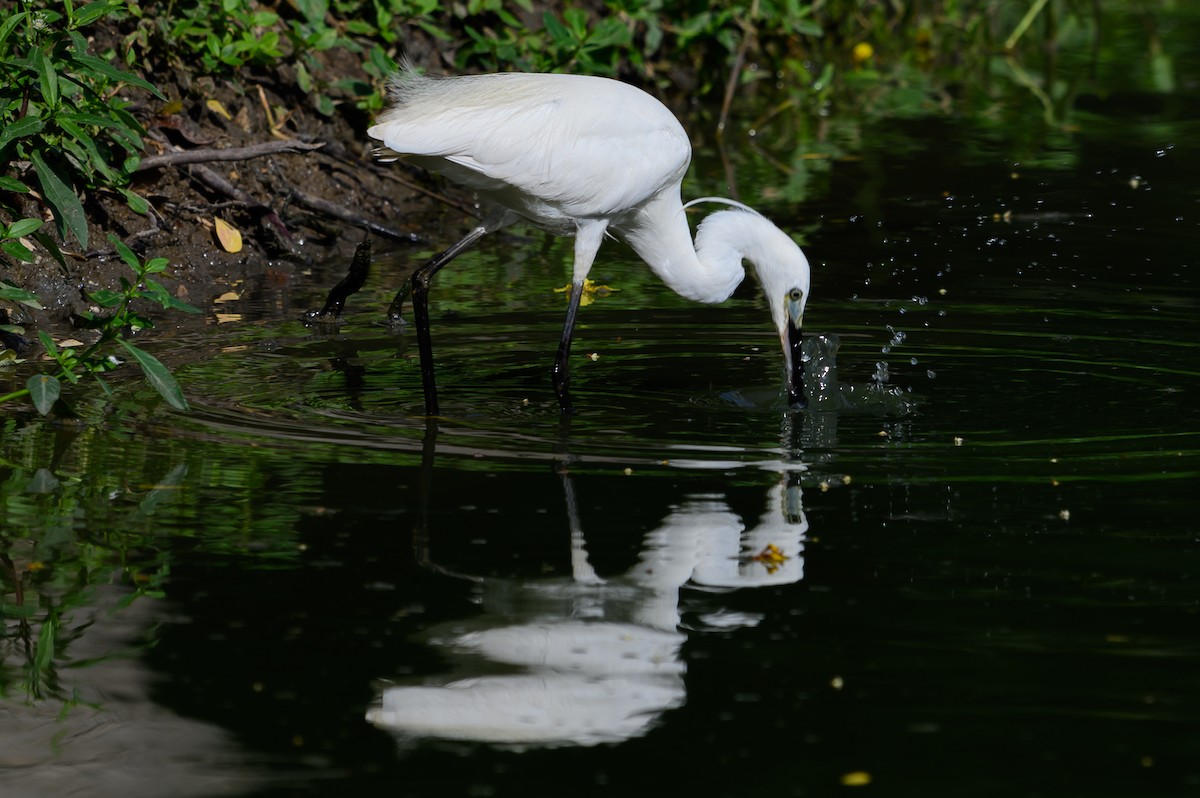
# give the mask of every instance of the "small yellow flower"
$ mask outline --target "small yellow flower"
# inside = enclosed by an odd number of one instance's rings
[[[874,54],[873,46],[867,42],[860,42],[854,46],[852,53],[853,59],[856,65],[861,65],[872,58]]]

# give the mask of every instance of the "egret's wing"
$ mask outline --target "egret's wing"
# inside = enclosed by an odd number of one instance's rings
[[[404,78],[397,93],[398,103],[368,133],[396,154],[416,156],[416,161],[517,208],[536,206],[544,213],[556,211],[571,217],[608,216],[634,207],[681,178],[690,160],[690,144],[679,122],[661,103],[637,89],[613,80],[565,75],[508,74],[444,79]]]

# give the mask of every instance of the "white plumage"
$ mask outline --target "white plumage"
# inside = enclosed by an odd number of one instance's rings
[[[750,263],[763,289],[782,344],[787,368],[789,405],[804,405],[799,334],[810,283],[808,260],[791,238],[760,214],[737,202],[717,200],[735,207],[706,217],[692,241],[679,188],[692,152],[686,132],[668,109],[647,93],[618,81],[588,76],[512,73],[442,78],[427,78],[406,67],[391,84],[394,104],[367,133],[382,144],[381,156],[405,159],[473,189],[498,209],[468,236],[414,274],[412,289],[425,380],[427,413],[437,414],[426,303],[429,278],[484,234],[524,219],[557,234],[576,235],[571,301],[554,370],[554,383],[563,410],[570,410],[568,358],[574,322],[585,279],[606,233],[624,239],[669,287],[685,297],[710,304],[725,301],[745,276],[743,261]]]

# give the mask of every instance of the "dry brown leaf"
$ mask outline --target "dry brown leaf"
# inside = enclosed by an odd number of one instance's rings
[[[214,218],[215,228],[217,237],[222,247],[229,253],[236,253],[241,251],[242,247],[242,237],[240,231],[220,218]]]

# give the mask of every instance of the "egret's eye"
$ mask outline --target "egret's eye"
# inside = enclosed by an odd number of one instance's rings
[[[789,293],[789,300],[797,302],[801,300],[803,296],[803,292],[798,288],[793,288]]]

